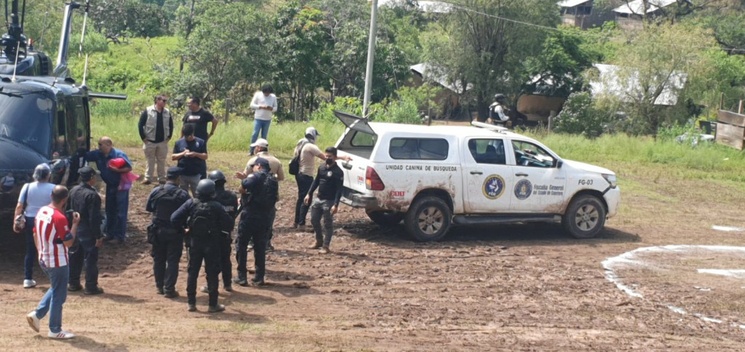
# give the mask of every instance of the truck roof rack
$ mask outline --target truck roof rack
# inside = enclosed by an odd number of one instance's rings
[[[471,125],[477,127],[500,133],[508,132],[509,130],[508,128],[501,126],[494,125],[482,122],[479,122],[475,120],[471,122]]]

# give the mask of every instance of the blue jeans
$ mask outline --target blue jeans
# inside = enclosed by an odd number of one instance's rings
[[[117,187],[107,186],[106,191],[105,211],[106,215],[106,223],[105,227],[107,236],[113,239],[118,239],[122,241],[126,240],[127,220],[127,215],[129,203],[129,191],[121,191],[117,190]]]
[[[44,318],[48,312],[50,317],[49,322],[49,328],[52,333],[58,333],[61,331],[62,319],[62,309],[67,297],[67,285],[69,278],[69,266],[53,268],[49,268],[41,264],[42,269],[47,275],[50,281],[50,289],[45,293],[36,309],[36,316],[40,319]]]
[[[34,220],[36,220],[32,217],[25,217],[26,221],[26,225],[23,231],[25,239],[25,243],[26,249],[24,261],[24,278],[29,280],[33,279],[33,268],[35,264],[38,260],[38,255],[33,236]]]
[[[251,145],[257,140],[259,135],[259,131],[261,131],[261,138],[267,138],[271,120],[262,120],[254,119],[254,126],[252,135],[251,140]],[[254,148],[250,146],[250,153],[253,155]]]

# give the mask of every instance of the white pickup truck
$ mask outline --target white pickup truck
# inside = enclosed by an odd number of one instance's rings
[[[336,116],[348,127],[336,144],[341,155],[352,155],[352,161],[342,163],[345,175],[342,202],[353,207],[363,207],[373,221],[383,226],[394,225],[403,220],[407,231],[418,241],[433,241],[442,238],[452,225],[493,224],[524,222],[561,222],[568,233],[577,238],[593,238],[604,228],[605,220],[617,214],[620,198],[615,173],[605,168],[563,159],[538,141],[497,126],[475,123],[471,126],[428,126],[371,122],[350,114],[336,112]]]

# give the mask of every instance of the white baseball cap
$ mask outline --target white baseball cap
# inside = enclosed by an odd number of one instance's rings
[[[250,145],[250,147],[261,147],[266,148],[270,145],[269,144],[267,140],[263,138],[260,138]]]
[[[305,131],[305,135],[310,135],[314,137],[320,136],[320,135],[317,130],[313,127],[307,127]]]

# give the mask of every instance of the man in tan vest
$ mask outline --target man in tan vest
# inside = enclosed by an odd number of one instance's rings
[[[138,124],[139,134],[143,143],[143,148],[147,161],[147,166],[144,179],[143,184],[150,184],[153,182],[156,163],[157,167],[158,182],[163,185],[166,181],[166,159],[168,152],[168,143],[172,137],[173,127],[173,120],[170,112],[165,106],[168,100],[165,95],[161,94],[154,98],[154,104],[146,108],[142,113]]]

